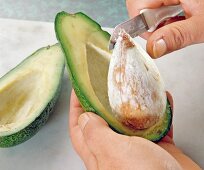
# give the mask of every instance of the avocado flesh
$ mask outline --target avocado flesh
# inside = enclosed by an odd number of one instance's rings
[[[79,99],[81,104],[86,111],[91,111],[96,113],[102,117],[108,122],[111,127],[120,133],[127,135],[133,136],[140,136],[144,138],[148,139],[152,141],[157,141],[166,135],[171,125],[172,115],[170,106],[168,102],[166,108],[166,114],[153,126],[147,129],[141,130],[132,129],[131,127],[127,127],[117,120],[115,116],[112,112],[109,103],[107,91],[107,78],[110,59],[110,53],[108,49],[108,44],[110,35],[106,32],[102,30],[98,24],[83,13],[69,14],[64,12],[60,12],[56,17],[55,22],[55,29],[57,37],[60,43],[65,54],[70,77],[71,80],[76,93]]]
[[[40,49],[26,59],[16,67],[0,79],[0,100],[1,98],[0,107],[0,147],[8,147],[16,145],[21,143],[29,139],[44,125],[48,118],[51,111],[52,111],[55,104],[60,93],[61,80],[62,78],[64,67],[64,56],[59,45],[58,44],[53,46]]]

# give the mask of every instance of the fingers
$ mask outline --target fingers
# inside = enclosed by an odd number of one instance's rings
[[[71,96],[70,100],[71,106],[76,107],[81,107],[81,105],[76,95],[74,90],[72,88]]]
[[[86,142],[88,146],[92,153],[96,154],[94,155],[99,155],[109,153],[110,148],[108,146],[110,142],[114,142],[114,132],[110,129],[108,125],[102,118],[97,115],[93,113],[83,113],[79,118],[79,119],[78,123],[81,129]]]
[[[90,151],[86,143],[82,132],[79,126],[78,125],[78,121],[79,117],[84,111],[81,106],[77,97],[73,89],[72,91],[70,100],[70,104],[69,121],[69,127],[70,135],[73,146],[75,150],[84,162],[87,168],[88,169],[93,170],[97,169],[97,161],[95,157]]]
[[[81,113],[82,114],[84,112],[80,105],[76,95],[74,91],[75,90],[72,90],[70,99],[70,103],[69,120],[69,129],[71,140],[75,149],[80,156],[83,155],[89,152],[85,149],[81,149],[85,146],[86,146],[85,142],[84,142],[82,133],[78,125],[78,119]],[[86,153],[83,153],[84,152]]]
[[[168,133],[161,141],[162,142],[164,142],[174,144],[173,137],[173,125],[171,125],[171,127]],[[171,94],[167,91],[166,92],[166,93],[168,100],[170,103],[170,104],[172,111],[172,115],[173,113],[173,98]]]
[[[71,139],[75,149],[77,152],[78,153],[80,154],[83,150],[81,149],[85,144],[82,139],[83,139],[83,136],[78,125],[78,119],[81,113],[82,115],[83,111],[83,110],[80,105],[76,95],[73,89],[71,93],[70,103],[69,120],[69,130]],[[85,152],[87,152],[86,150]]]
[[[74,91],[75,90],[72,90],[70,100],[70,104],[69,119],[69,126],[71,130],[74,126],[78,125],[78,119],[81,113],[82,114],[84,112],[83,108],[82,108],[76,95]]]
[[[167,91],[166,92],[166,93],[168,100],[170,103],[170,105],[173,112],[173,105],[174,107],[173,102],[173,98],[171,94]]]
[[[163,5],[172,5],[179,4],[179,0],[142,0],[144,1],[138,0],[126,0],[126,4],[130,18],[134,18],[132,17],[139,15],[141,10],[144,9],[151,8],[149,9],[153,8],[157,8]],[[147,40],[152,34],[153,33],[147,32],[146,32],[139,36]]]
[[[128,10],[128,14],[130,18],[134,18],[132,17],[139,15],[141,10],[147,8],[155,8],[161,6],[161,3],[156,2],[158,1],[152,0],[142,0],[144,1],[138,0],[126,0],[126,5]],[[144,33],[139,36],[147,40],[150,36],[153,33],[147,32]]]
[[[172,5],[181,4],[185,12],[185,15],[188,19],[181,21],[172,23],[168,25],[163,26],[162,28],[158,29],[153,33],[145,33],[140,36],[148,40],[147,45],[147,51],[151,57],[156,58],[160,57],[164,55],[192,44],[200,43],[204,42],[204,31],[203,33],[204,25],[204,14],[203,10],[204,6],[204,2],[200,0],[196,1],[188,1],[190,2],[179,0],[142,0],[144,1],[138,0],[128,0],[126,1],[128,12],[130,17],[133,17],[139,14],[142,9],[153,8],[157,8],[164,5]]]
[[[149,38],[147,42],[147,51],[153,58],[157,58],[163,56],[163,55],[182,48],[192,44],[197,43],[204,41],[204,32],[203,34],[204,23],[200,22],[198,17],[193,17],[189,18],[189,19],[172,23],[161,28],[155,31]],[[200,24],[199,28],[195,25]]]
[[[79,126],[78,125],[74,127],[73,127],[70,134],[71,139],[73,147],[80,157],[84,162],[87,168],[87,169],[92,170],[98,169],[97,168],[97,162],[96,157],[92,154],[87,145],[82,132]]]
[[[126,4],[128,11],[128,13],[131,18],[139,14],[142,9],[155,8],[159,8],[160,6],[167,5],[176,5],[180,3],[180,1],[178,0],[141,0],[143,1],[139,0],[126,0]]]
[[[172,116],[173,116],[173,112],[174,108],[173,103],[173,98],[171,94],[167,91],[166,93],[167,95],[168,100],[170,103],[171,108],[172,112]],[[171,125],[171,127],[167,135],[168,136],[172,139],[173,139],[173,125]],[[172,140],[172,142],[173,142],[173,141]]]

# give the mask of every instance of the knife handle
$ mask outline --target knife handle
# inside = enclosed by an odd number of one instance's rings
[[[148,27],[148,31],[151,32],[152,32],[156,29],[159,24],[168,19],[179,15],[180,14],[184,12],[183,7],[182,9],[181,5],[175,5],[173,6],[163,6],[159,8],[155,9],[145,9],[140,11],[141,14],[144,18]]]

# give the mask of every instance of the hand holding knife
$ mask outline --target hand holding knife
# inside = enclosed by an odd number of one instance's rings
[[[109,50],[111,50],[113,49],[115,44],[118,37],[118,35],[121,30],[125,30],[131,37],[135,37],[147,31],[152,32],[156,29],[159,24],[168,19],[176,16],[182,13],[183,11],[181,5],[177,5],[173,6],[165,6],[155,9],[145,9],[141,11],[141,14],[135,17],[120,24],[115,27],[110,39],[109,44]]]

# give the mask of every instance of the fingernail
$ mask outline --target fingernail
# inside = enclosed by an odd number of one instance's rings
[[[167,49],[167,47],[165,41],[162,39],[160,39],[156,41],[153,46],[153,50],[154,58],[156,58],[160,57],[166,53]]]
[[[89,116],[85,113],[84,113],[81,115],[80,116],[78,120],[78,124],[81,129],[82,130],[83,130],[89,120]]]

